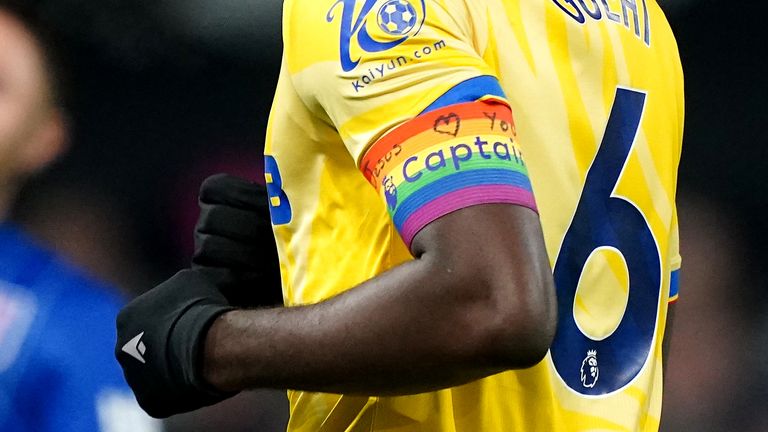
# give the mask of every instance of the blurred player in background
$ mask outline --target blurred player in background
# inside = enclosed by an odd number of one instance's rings
[[[266,182],[282,271],[286,308],[247,311],[194,269],[184,271],[130,304],[119,317],[117,355],[142,406],[154,416],[164,416],[216,402],[241,389],[264,386],[290,388],[290,431],[657,431],[661,417],[664,344],[680,264],[675,197],[683,127],[682,71],[675,41],[664,15],[654,0],[552,1],[516,0],[289,0],[284,3],[284,60],[270,121],[266,149]],[[244,231],[245,187],[234,182],[216,191],[222,204],[215,232],[225,239]],[[250,284],[242,289],[270,289],[269,284]]]
[[[29,2],[4,1],[0,2],[0,429],[4,432],[71,432],[160,431],[160,424],[146,416],[138,407],[125,384],[119,369],[112,360],[110,350],[114,337],[111,325],[122,303],[114,289],[86,277],[49,251],[38,246],[17,227],[7,221],[18,190],[26,178],[44,168],[65,150],[67,132],[62,103],[62,93],[57,56],[49,30]]]

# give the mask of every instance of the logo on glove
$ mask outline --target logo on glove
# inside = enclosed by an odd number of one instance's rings
[[[141,340],[145,332],[141,332],[141,333],[130,340],[122,347],[122,351],[128,354],[142,363],[147,363],[143,357],[146,351],[146,346]]]

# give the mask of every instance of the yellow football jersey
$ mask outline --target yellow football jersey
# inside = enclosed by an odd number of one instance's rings
[[[410,193],[401,185],[439,165],[460,171],[464,156],[456,151],[463,144],[439,145],[459,139],[459,118],[467,104],[482,103],[464,123],[495,131],[495,144],[471,149],[500,166],[507,160],[518,164],[504,175],[530,178],[557,287],[559,319],[556,338],[546,359],[531,369],[506,372],[459,387],[419,395],[399,397],[359,397],[290,391],[290,431],[460,431],[657,431],[662,404],[662,345],[668,302],[673,299],[679,265],[675,195],[683,125],[683,77],[675,40],[662,11],[654,0],[284,0],[284,61],[268,127],[265,170],[287,306],[311,304],[330,298],[412,258],[406,245],[419,227],[403,220],[396,193]],[[411,146],[427,151],[399,161],[401,184],[392,184],[395,175],[379,179],[380,169]],[[444,114],[421,124],[426,130],[412,125],[432,112]],[[420,142],[416,134],[434,129],[430,142]],[[426,171],[410,170],[418,164],[426,157]]]

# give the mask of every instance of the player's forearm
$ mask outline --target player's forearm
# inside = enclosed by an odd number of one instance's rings
[[[225,315],[214,324],[206,343],[206,375],[215,386],[224,389],[240,389],[244,387],[273,387],[343,393],[410,393],[459,383],[496,371],[484,368],[473,357],[477,336],[469,334],[476,326],[456,321],[458,317],[452,316],[449,298],[441,304],[425,293],[424,285],[432,282],[418,276],[423,263],[413,261],[333,299],[313,306],[251,311],[238,311]],[[445,342],[463,338],[467,343],[459,350],[451,343]],[[463,317],[480,322],[481,317]]]
[[[220,318],[211,329],[206,343],[205,376],[216,387],[227,390],[261,387],[289,388],[322,392],[368,394],[410,394],[458,385],[514,367],[527,367],[538,361],[547,347],[531,347],[531,334],[542,330],[532,324],[529,329],[506,329],[505,325],[520,326],[525,324],[497,321],[501,315],[496,299],[489,299],[482,288],[473,289],[466,284],[483,284],[479,276],[473,281],[451,274],[452,268],[421,259],[407,263],[335,298],[313,306],[264,310],[231,312]]]

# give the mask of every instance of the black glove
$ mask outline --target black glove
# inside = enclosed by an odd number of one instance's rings
[[[201,367],[205,337],[214,320],[221,314],[234,309],[207,278],[192,270],[185,270],[134,300],[119,313],[117,320],[117,344],[115,350],[116,357],[123,369],[126,380],[132,389],[141,407],[152,417],[162,418],[214,404],[234,395],[217,392],[203,380]]]
[[[267,192],[264,187],[230,175],[218,174],[206,179],[201,186],[199,201],[201,212],[195,232],[195,252],[192,268],[207,276],[221,291],[232,305],[240,307],[274,306],[283,304],[278,257],[271,224]]]

